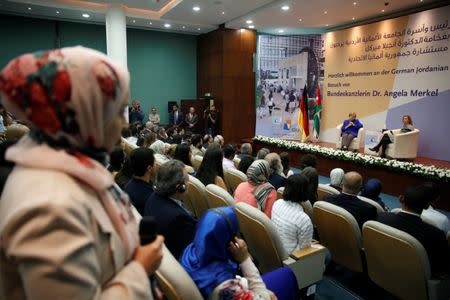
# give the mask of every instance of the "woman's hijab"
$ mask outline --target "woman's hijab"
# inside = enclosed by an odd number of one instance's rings
[[[379,196],[381,192],[382,188],[381,180],[377,179],[369,179],[365,185],[363,187],[360,195],[371,199],[375,201],[378,201],[382,199]]]
[[[270,193],[274,188],[268,181],[270,174],[270,167],[267,161],[262,159],[258,159],[253,162],[250,166],[247,171],[247,178],[248,182],[255,186],[253,193],[257,201],[258,207],[261,211],[264,211],[266,202],[268,197]]]
[[[222,207],[208,210],[199,221],[193,242],[185,249],[180,259],[182,265],[194,281],[204,297],[206,299],[218,285],[227,280],[234,279],[238,272],[238,266],[228,250],[229,242],[233,240],[239,229],[236,215],[232,207]]]
[[[302,174],[308,178],[309,182],[308,200],[313,204],[317,201],[318,178],[318,173],[316,169],[312,167],[306,167],[301,171],[301,175]]]
[[[139,241],[136,222],[131,211],[131,205],[123,192],[116,186],[110,173],[98,162],[92,158],[97,153],[111,150],[119,139],[122,122],[123,110],[127,103],[129,92],[129,75],[126,69],[116,64],[105,55],[97,51],[81,47],[69,47],[50,51],[25,54],[14,59],[0,72],[0,95],[3,105],[19,119],[27,122],[34,128],[29,135],[23,138],[6,152],[6,159],[13,162],[17,165],[34,168],[56,170],[67,174],[83,182],[92,188],[102,201],[104,207],[124,244],[127,260],[131,257]]]
[[[334,168],[330,173],[330,184],[334,186],[341,187],[342,187],[344,175],[344,170],[340,168]]]
[[[153,150],[155,154],[165,155],[165,151],[166,147],[164,142],[160,140],[156,140],[150,145],[150,149],[152,149]]]

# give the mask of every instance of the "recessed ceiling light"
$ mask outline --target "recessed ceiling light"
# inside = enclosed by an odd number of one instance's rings
[[[149,21],[149,25],[152,25],[154,23],[150,22]]]
[[[182,26],[182,29],[185,29],[186,27],[187,26]]]
[[[198,28],[196,29],[200,31],[201,29],[202,28]]]
[[[423,0],[418,1],[421,2],[423,2]]]
[[[132,20],[133,23],[137,22],[135,21],[137,20]]]
[[[381,12],[385,12],[384,8],[383,10],[382,8]]]
[[[324,11],[324,14],[327,14],[327,11]]]
[[[353,2],[353,5],[356,6],[357,4],[357,2]]]
[[[171,26],[172,25],[167,23],[165,24],[164,25],[165,28],[170,28]]]
[[[299,21],[302,22],[302,19],[300,17]]]
[[[225,11],[222,11],[221,14],[224,15],[225,13]]]
[[[56,11],[56,14],[60,14],[60,12],[58,11]]]
[[[352,20],[355,20],[355,17],[352,17]]]
[[[286,11],[290,9],[291,8],[287,5],[285,5],[280,8],[285,11]]]
[[[251,20],[247,20],[246,23],[248,24],[252,24],[254,22]]]
[[[31,10],[31,7],[28,7],[28,10]]]
[[[279,31],[278,29],[278,33],[284,33],[284,30],[280,29]]]
[[[83,16],[82,17],[86,18],[90,18],[90,15],[86,13],[85,13],[81,15]]]
[[[328,25],[330,24],[326,24],[326,27],[330,26]]]
[[[249,25],[248,28],[253,29],[256,27],[253,25]]]
[[[194,6],[193,9],[195,11],[200,11],[200,7],[198,6]]]

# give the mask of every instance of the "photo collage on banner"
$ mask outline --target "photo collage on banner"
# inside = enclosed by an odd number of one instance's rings
[[[261,135],[296,140],[301,140],[301,126],[299,127],[300,102],[302,98],[304,87],[307,86],[308,104],[306,108],[311,132],[314,112],[316,92],[318,86],[322,87],[324,72],[323,42],[322,35],[291,35],[287,36],[259,35],[258,42],[258,59],[256,95],[256,135]]]

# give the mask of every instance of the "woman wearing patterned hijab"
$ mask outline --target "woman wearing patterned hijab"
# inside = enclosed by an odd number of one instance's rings
[[[133,215],[128,197],[115,185],[112,177],[102,164],[119,139],[123,121],[123,111],[126,106],[129,94],[129,77],[128,72],[97,51],[79,47],[74,47],[23,55],[11,61],[0,73],[0,94],[3,105],[20,119],[29,123],[33,129],[15,145],[7,150],[5,158],[16,165],[6,181],[0,204],[1,259],[2,270],[8,270],[0,274],[0,299],[101,299],[152,299],[147,276],[156,270],[162,258],[162,236],[147,246],[140,246],[136,220]]]
[[[262,211],[270,218],[273,204],[277,199],[276,189],[267,181],[270,175],[270,167],[267,161],[260,159],[254,161],[247,170],[247,182],[240,183],[234,192],[234,199],[238,202],[244,202],[255,207],[256,207]]]

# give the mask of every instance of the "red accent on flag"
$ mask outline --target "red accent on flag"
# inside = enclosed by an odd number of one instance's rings
[[[305,85],[304,87],[300,105],[301,115],[301,125],[303,132],[303,137],[305,137],[305,138],[309,136],[309,129],[308,110],[308,103],[307,86]]]

